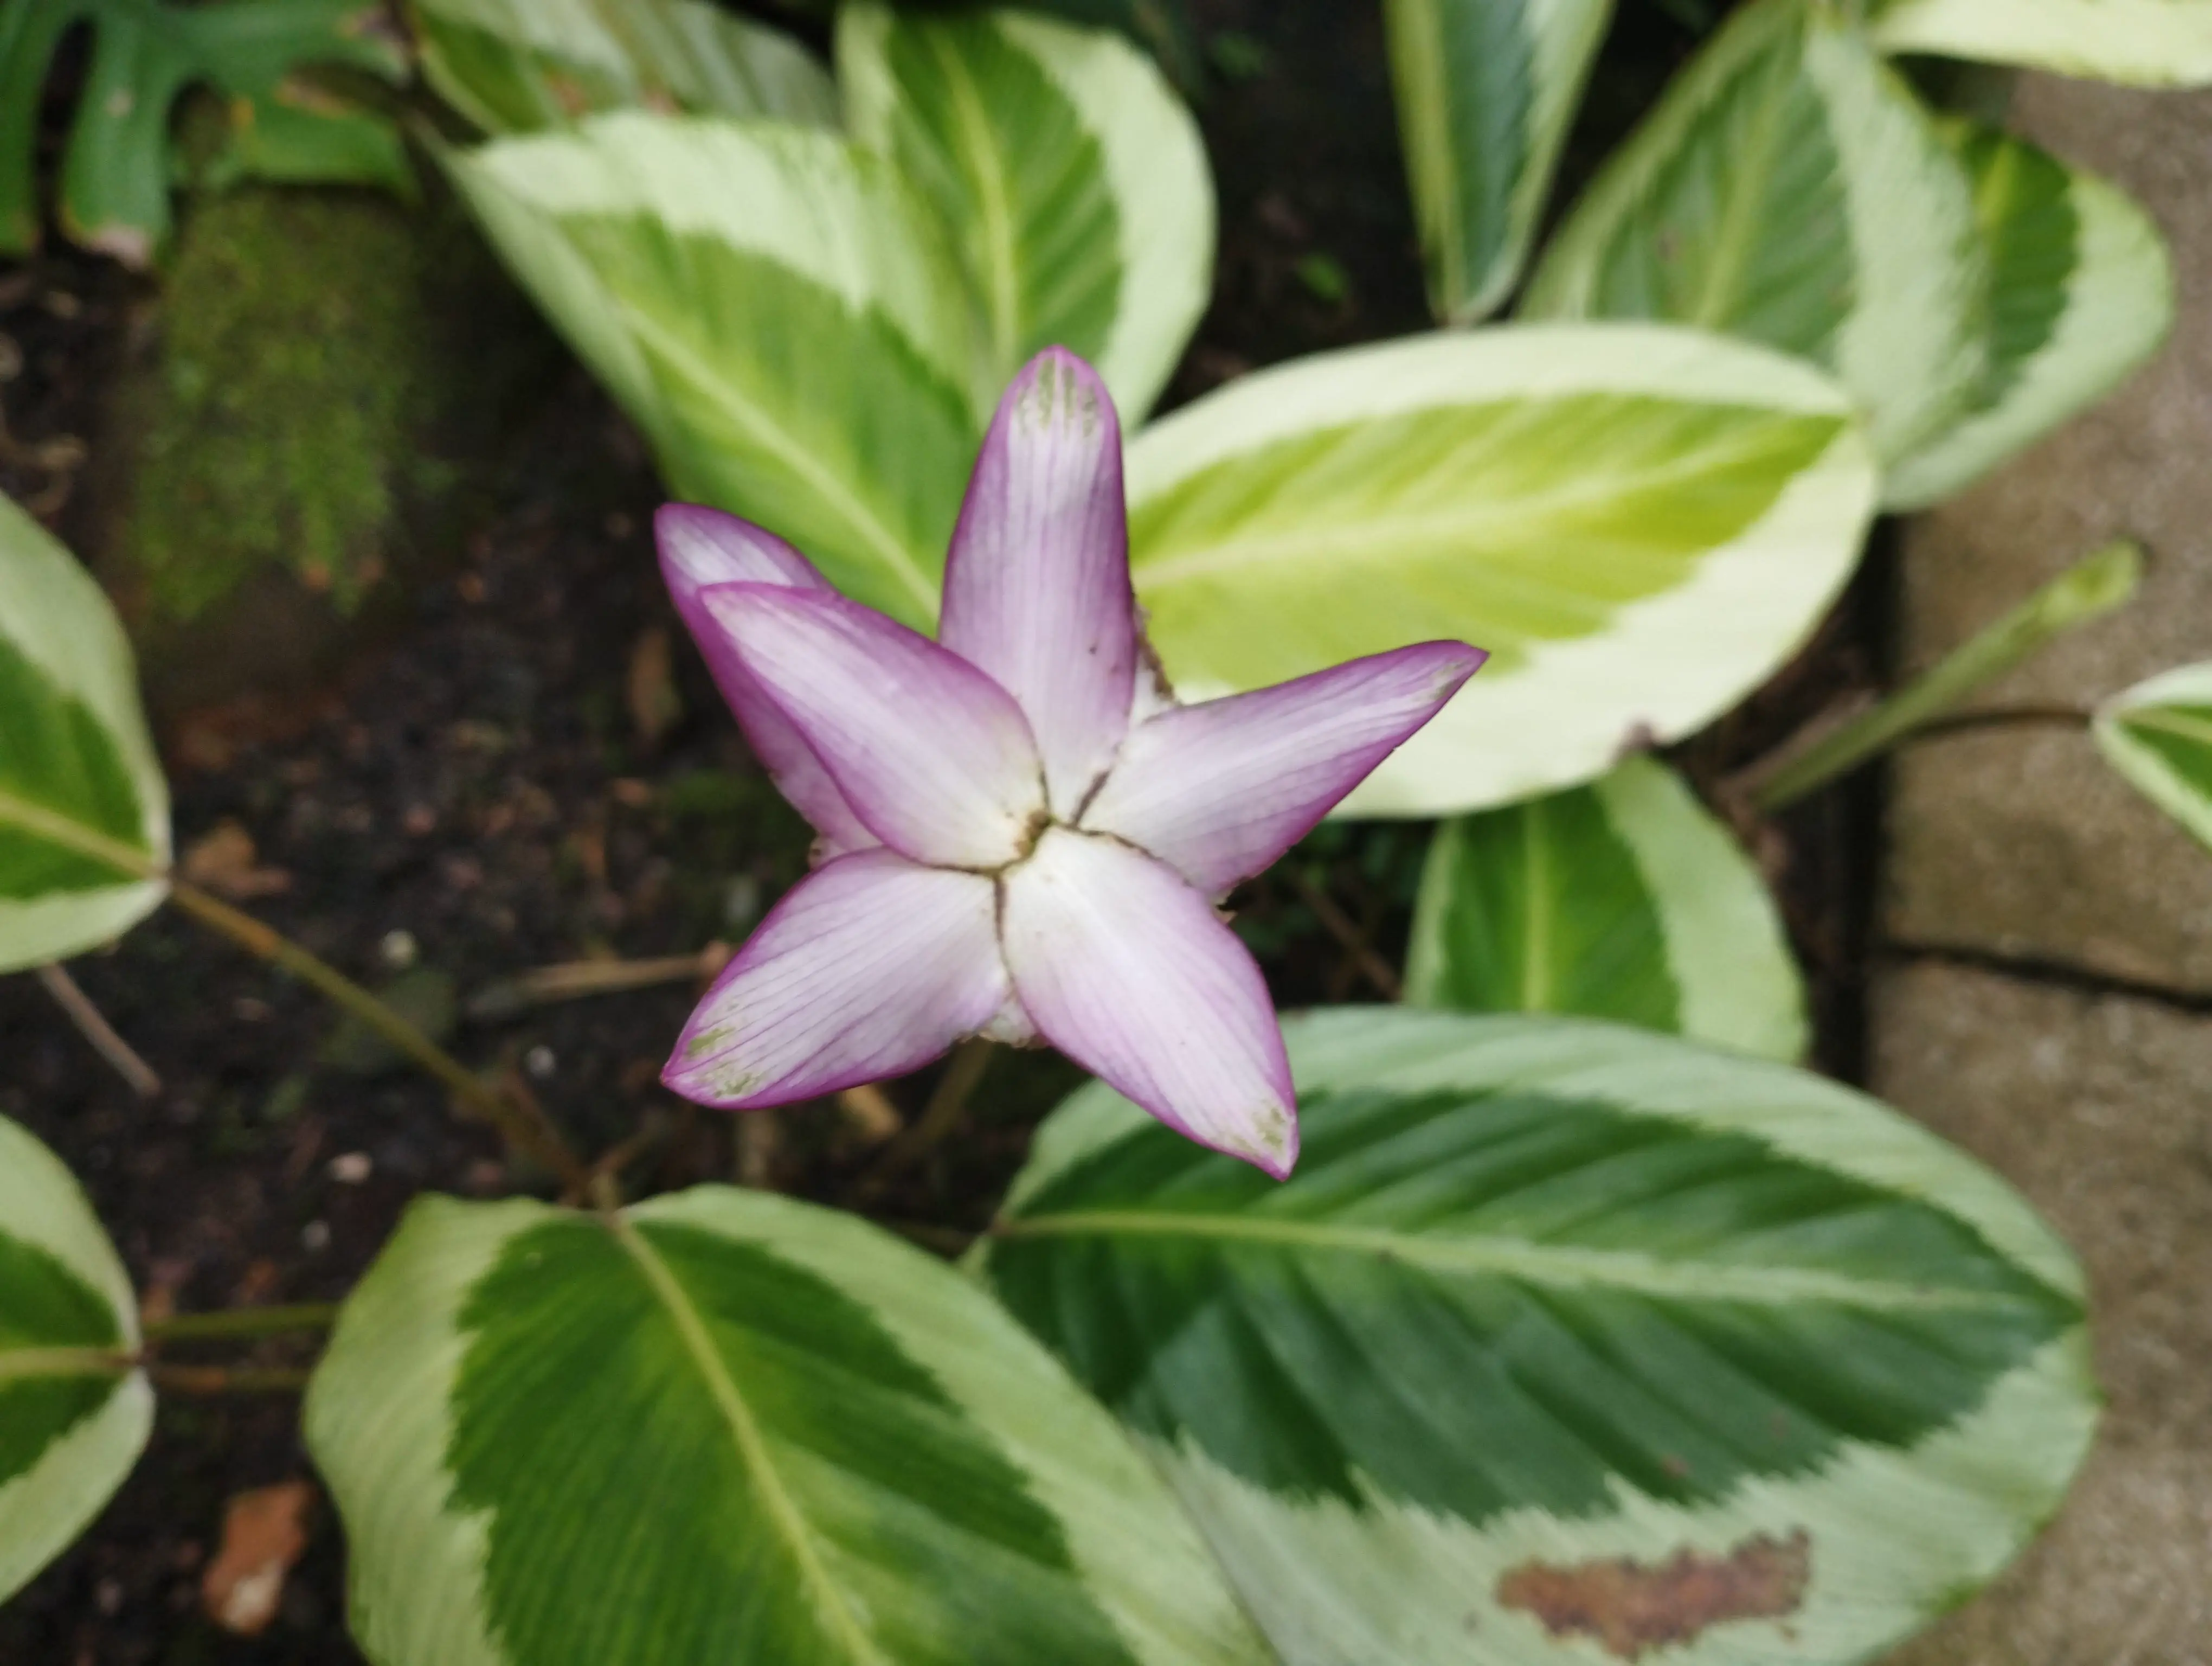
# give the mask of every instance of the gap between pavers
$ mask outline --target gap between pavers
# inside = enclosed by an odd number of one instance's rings
[[[1893,1659],[1890,1666],[2205,1666],[2212,1658],[2212,1025],[2198,998],[2212,994],[2212,858],[2111,775],[2081,730],[2027,727],[1973,731],[1908,749],[1893,768],[1881,927],[1889,944],[1961,950],[1977,961],[1892,956],[1875,978],[1871,1020],[1873,1087],[1885,1098],[1977,1156],[2023,1191],[2080,1254],[2092,1284],[2097,1366],[2111,1402],[2092,1458],[2056,1523],[2008,1575]],[[2131,532],[2150,545],[2154,566],[2136,605],[2069,638],[1987,692],[1978,705],[2087,706],[2154,672],[2212,655],[2212,94],[2145,94],[2031,76],[2021,79],[2013,125],[2062,156],[2119,183],[2152,211],[2172,241],[2179,280],[2176,339],[2127,389],[1961,498],[1913,523],[1905,540],[1902,670],[1918,670],[2100,542]],[[2134,993],[2099,992],[2098,979],[2127,980]]]

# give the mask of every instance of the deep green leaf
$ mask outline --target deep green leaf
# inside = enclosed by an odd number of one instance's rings
[[[929,15],[858,3],[841,9],[837,41],[839,73],[854,135],[890,158],[930,204],[957,256],[975,307],[979,340],[978,407],[987,412],[1021,366],[1045,346],[1063,345],[1095,362],[1133,427],[1170,377],[1210,296],[1215,237],[1213,192],[1202,144],[1191,117],[1147,59],[1115,35],[1004,10]]]
[[[1871,461],[1844,397],[1825,376],[1774,354],[1702,333],[1638,325],[1494,329],[1316,356],[1234,382],[1145,430],[1129,450],[1133,579],[1168,671],[1186,699],[1267,685],[1357,656],[1448,635],[1488,648],[1494,657],[1440,717],[1385,763],[1346,806],[1354,813],[1432,815],[1478,808],[1595,778],[1629,746],[1697,728],[1767,675],[1802,640],[1854,563],[1875,491]]]
[[[1709,42],[1584,193],[1540,261],[1521,308],[1530,318],[1657,318],[1729,331],[1832,368],[1867,412],[1875,447],[1887,462],[1905,456],[1951,419],[1969,398],[1984,360],[1979,323],[1987,283],[1965,174],[1904,82],[1875,57],[1860,33],[1805,0],[1753,0]]]
[[[2212,4],[2203,0],[1871,0],[1876,40],[1886,51],[2001,63],[2069,76],[2153,87],[2193,86],[2212,82]]]
[[[0,499],[0,971],[39,964],[79,952],[117,936],[160,903],[161,885],[138,873],[166,866],[168,851],[167,798],[140,709],[130,649],[102,593],[68,552],[15,504]]]
[[[1958,122],[1945,130],[1974,185],[1976,208],[1991,275],[1984,320],[1988,362],[1970,400],[1951,426],[1899,463],[1890,479],[1887,502],[1900,509],[1918,507],[1948,497],[2106,394],[2157,349],[2173,321],[2172,271],[2164,241],[2149,216],[2117,189],[2058,161],[2031,144],[1971,123]]]
[[[1263,1656],[1186,1524],[1111,1423],[968,1280],[860,1222],[762,1195],[704,1189],[641,1206],[613,1220],[532,1205],[419,1204],[349,1306],[309,1396],[307,1432],[352,1534],[354,1627],[366,1651],[386,1666],[713,1666],[751,1660],[845,1666],[1258,1665]]]
[[[1407,1000],[1416,1005],[1478,1012],[1559,1012],[1609,1018],[1791,1061],[1807,1043],[1802,988],[1766,886],[1731,836],[1665,764],[1638,757],[1589,786],[1455,820],[1440,828],[1424,872],[1407,973]]]
[[[1400,125],[1427,268],[1431,307],[1441,320],[1473,322],[1499,305],[1519,276],[1589,72],[1611,15],[1611,0],[1388,0],[1385,12]]]
[[[447,101],[487,133],[512,134],[568,125],[586,115],[618,109],[682,110],[833,126],[839,112],[836,89],[827,72],[804,46],[778,29],[722,10],[703,0],[410,0],[409,6],[429,82]]]
[[[1344,1009],[1288,1024],[1306,1140],[1299,1172],[1280,1187],[1176,1138],[1101,1086],[1085,1090],[1049,1119],[984,1256],[999,1294],[1139,1436],[1178,1490],[1288,1666],[1464,1662],[1471,1632],[1498,1666],[1666,1650],[1682,1663],[1844,1663],[1865,1660],[1994,1573],[2047,1516],[2086,1448],[2094,1415],[2076,1268],[2026,1207],[1968,1159],[1851,1091],[1778,1066],[1590,1021]],[[1706,1608],[1637,1602],[1667,1572],[1744,1580],[1736,1601]]]
[[[2169,670],[2108,700],[2098,713],[2093,730],[2096,742],[2110,765],[2203,844],[2212,848],[2212,662]]]
[[[42,88],[54,48],[75,25],[91,24],[94,42],[64,165],[61,222],[72,240],[137,266],[150,264],[166,245],[171,223],[169,130],[176,101],[188,88],[205,84],[223,96],[233,135],[228,154],[216,164],[218,175],[251,174],[404,186],[410,176],[392,128],[296,82],[299,69],[337,65],[398,81],[406,70],[405,53],[384,33],[380,10],[368,0],[223,0],[189,6],[166,0],[13,0],[0,10],[0,252],[27,253],[39,240],[34,152]]]
[[[151,1423],[151,1390],[126,1359],[138,1346],[135,1306],[126,1276],[76,1183],[52,1154],[20,1126],[0,1117],[0,1601],[16,1590],[76,1535],[112,1493],[143,1450]]]

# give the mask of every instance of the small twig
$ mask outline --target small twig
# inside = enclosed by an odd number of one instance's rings
[[[142,1321],[142,1331],[149,1342],[175,1342],[253,1338],[296,1332],[325,1330],[335,1323],[340,1309],[336,1304],[307,1304],[292,1305],[230,1309]]]
[[[969,1099],[989,1066],[994,1045],[980,1036],[963,1042],[955,1050],[919,1119],[889,1146],[861,1182],[857,1193],[863,1199],[878,1194],[891,1179],[917,1161],[957,1129],[964,1116]]]
[[[619,1196],[620,1176],[628,1166],[666,1137],[670,1130],[666,1118],[656,1113],[648,1112],[636,1130],[599,1156],[590,1165],[590,1182],[586,1192],[562,1200],[572,1204],[585,1201],[586,1196],[597,1189],[603,1178],[614,1183]]]
[[[877,1085],[866,1084],[842,1091],[836,1097],[840,1108],[867,1146],[879,1145],[898,1134],[903,1124],[903,1117],[888,1095]]]
[[[714,942],[691,954],[632,960],[605,958],[556,964],[537,968],[485,987],[470,1000],[468,1009],[472,1018],[501,1018],[532,1007],[592,996],[630,991],[713,977],[726,965],[732,952],[726,943]]]
[[[153,1384],[163,1392],[213,1395],[244,1393],[296,1393],[306,1389],[313,1373],[308,1370],[170,1365],[155,1362],[143,1367]]]
[[[150,1100],[159,1096],[162,1085],[160,1077],[113,1028],[58,962],[37,967],[36,976],[88,1043],[117,1073],[139,1098]]]
[[[1402,996],[1402,984],[1395,969],[1375,950],[1367,937],[1325,891],[1291,864],[1280,870],[1294,891],[1345,951],[1364,977],[1387,1000],[1398,1001]]]
[[[2094,721],[2094,713],[2082,708],[2055,705],[1991,708],[1937,717],[1922,725],[1899,744],[1909,745],[1947,736],[1988,729],[2042,727],[2087,729]]]

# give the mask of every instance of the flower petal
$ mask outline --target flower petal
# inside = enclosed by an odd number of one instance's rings
[[[703,603],[759,684],[811,747],[860,821],[887,845],[917,861],[947,866],[995,868],[1019,854],[1044,803],[1041,765],[1029,727],[1011,696],[969,662],[883,615],[838,596],[748,583],[710,587]]]
[[[1065,349],[1051,349],[1034,358],[1007,389],[984,443],[948,554],[939,641],[993,677],[1018,701],[1037,739],[1054,812],[1069,817],[1108,765],[1127,726],[1136,660],[1136,626],[1130,581],[1120,429],[1110,396],[1092,368]]]
[[[737,650],[706,609],[701,596],[708,586],[737,582],[777,584],[824,593],[832,588],[805,557],[786,542],[737,517],[701,506],[671,503],[656,512],[655,530],[663,575],[680,617],[696,644],[753,751],[784,795],[822,835],[824,856],[873,846],[878,841],[860,820],[802,735],[747,672]]]
[[[916,1069],[991,1022],[1010,992],[997,941],[995,888],[988,877],[914,864],[890,851],[878,848],[840,856],[806,878],[780,902],[720,975],[687,1024],[661,1079],[672,1091],[700,1103],[742,1110],[789,1103]]]
[[[1169,863],[1210,897],[1269,866],[1391,752],[1437,712],[1487,657],[1481,649],[1441,641],[1370,656],[1276,686],[1164,712],[1133,729],[1114,768],[1079,820],[1085,829],[1113,833]]]
[[[1167,866],[1115,841],[1054,828],[1043,835],[1033,856],[1003,875],[1000,933],[1019,1002],[1047,1040],[1176,1131],[1283,1178],[1295,1163],[1298,1141],[1292,1085],[1282,1037],[1264,981],[1251,955],[1199,894]]]

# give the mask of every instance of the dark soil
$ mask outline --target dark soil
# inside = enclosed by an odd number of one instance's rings
[[[574,371],[515,442],[495,513],[454,551],[450,576],[418,589],[400,630],[315,703],[188,717],[166,726],[180,851],[234,820],[251,836],[266,894],[250,906],[350,974],[421,992],[444,974],[465,1007],[522,969],[603,954],[659,957],[735,939],[804,867],[807,832],[753,768],[654,581],[648,523],[660,494],[641,447],[605,398]],[[343,1297],[418,1192],[550,1192],[548,1177],[511,1164],[489,1131],[456,1120],[434,1084],[345,1045],[326,1063],[336,1022],[313,994],[172,913],[71,969],[88,994],[164,1078],[155,1099],[137,1100],[26,976],[0,982],[0,1109],[48,1140],[82,1179],[149,1303],[180,1310]],[[1222,194],[1224,242],[1216,304],[1170,394],[1179,401],[1255,365],[1425,325],[1375,8],[1214,0],[1195,9],[1220,72],[1203,111]],[[326,1514],[267,1634],[233,1639],[200,1617],[198,1579],[231,1494],[307,1473],[293,1395],[168,1395],[147,1457],[85,1538],[0,1612],[0,1666],[337,1666],[359,1658],[343,1635],[341,1538]],[[469,1063],[519,1070],[578,1146],[593,1155],[650,1130],[626,1177],[639,1191],[736,1177],[848,1204],[880,1157],[831,1105],[736,1122],[672,1100],[655,1076],[697,990],[682,983],[460,1022],[452,1044]],[[21,374],[1,386],[14,440],[0,447],[0,484],[67,532],[87,505],[69,502],[82,458],[58,436],[96,435],[101,395],[143,291],[100,262],[58,253],[0,278],[0,331],[22,351]],[[1425,827],[1326,828],[1238,905],[1285,1005],[1380,998],[1365,962],[1400,963]],[[946,1243],[983,1225],[1042,1113],[1080,1078],[1051,1055],[999,1055],[960,1132],[868,1195],[872,1213]],[[1814,977],[1825,1062],[1850,1073],[1870,824],[1865,802],[1833,800],[1798,818],[1768,850]],[[1708,784],[1772,744],[1844,686],[1867,679],[1879,582],[1868,581],[1807,658],[1686,759]],[[1634,6],[1601,84],[1599,125],[1616,128],[1686,45],[1683,32]],[[658,736],[638,716],[665,693],[650,672],[655,632],[670,642],[679,719]],[[165,1355],[284,1366],[308,1361],[305,1344],[279,1341]],[[1310,903],[1318,890],[1370,953],[1325,929]],[[910,1115],[932,1085],[928,1074],[896,1091]]]

